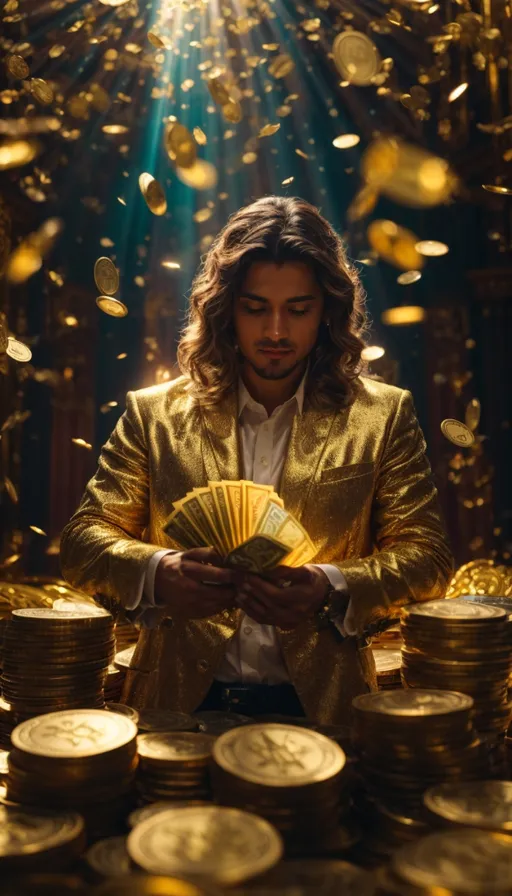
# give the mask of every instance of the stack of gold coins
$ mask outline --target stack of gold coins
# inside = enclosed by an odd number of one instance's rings
[[[509,626],[512,626],[512,596],[499,596],[477,595],[462,595],[462,599],[471,602],[479,603],[485,605],[498,607],[504,610],[507,614]],[[508,684],[508,695],[509,703],[512,703],[512,664],[511,666]]]
[[[402,676],[405,686],[412,688],[435,688],[456,690],[470,695],[474,700],[474,725],[480,733],[498,736],[506,732],[510,719],[510,709],[508,701],[508,686],[512,662],[512,626],[504,609],[457,598],[413,605],[404,609],[402,623],[404,646],[402,653]]]
[[[135,646],[138,640],[140,632],[137,627],[126,620],[122,619],[118,619],[115,624],[116,652],[120,652],[125,650],[131,646]]]
[[[512,838],[505,835],[465,828],[432,833],[400,848],[393,854],[390,866],[377,871],[378,893],[387,896],[421,896],[440,894],[446,896],[509,896],[512,891]]]
[[[377,681],[379,690],[390,690],[402,688],[401,674],[400,673],[402,660],[400,651],[380,648],[373,648],[372,651],[376,666],[377,674]]]
[[[112,832],[111,827],[117,823],[133,805],[133,783],[137,764],[136,743],[137,728],[131,720],[119,714],[100,710],[84,709],[51,713],[33,718],[22,723],[12,733],[12,749],[8,758],[7,799],[21,804],[77,810],[85,817],[89,834],[108,836]]]
[[[137,778],[137,790],[142,803],[149,803],[161,800],[196,800],[203,801],[211,798],[209,767],[215,738],[209,735],[183,732],[157,732],[139,736],[137,740],[137,748],[139,759]]]
[[[360,754],[360,774],[370,802],[403,819],[422,820],[424,792],[431,786],[449,780],[474,780],[485,776],[487,768],[486,756],[471,724],[472,699],[466,695],[454,692],[435,690],[406,690],[401,690],[362,695],[354,699],[355,732]]]
[[[226,886],[234,886],[268,870],[278,862],[282,855],[283,847],[281,839],[275,828],[264,819],[246,811],[216,806],[199,806],[184,808],[172,808],[152,816],[134,827],[128,836],[127,847],[130,856],[137,866],[152,874],[161,875],[180,875],[191,878],[202,879]]]
[[[6,877],[21,872],[26,873],[39,870],[60,870],[70,866],[83,852],[86,842],[84,819],[76,812],[51,813],[43,810],[31,811],[24,809],[0,805],[0,879],[5,885]]]
[[[212,783],[215,800],[222,804],[246,808],[272,822],[282,835],[288,853],[315,851],[336,834],[343,810],[345,754],[334,741],[314,731],[289,725],[269,723],[243,726],[225,733],[216,740],[213,749]]]
[[[105,702],[114,703],[119,702],[121,697],[125,676],[122,670],[118,668],[112,663],[108,667],[104,688],[104,694]]]
[[[113,618],[103,609],[99,614],[90,614],[85,610],[73,612],[42,608],[14,610],[5,636],[2,684],[4,697],[14,712],[26,718],[54,711],[75,708],[100,707],[104,705],[103,687],[107,670],[113,654]]]
[[[510,834],[512,833],[512,781],[500,781],[491,780],[486,781],[455,783],[446,783],[429,789],[424,796],[424,802],[429,817],[434,824],[444,826],[471,827]]]

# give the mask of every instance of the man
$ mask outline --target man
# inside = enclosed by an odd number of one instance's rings
[[[363,636],[370,624],[394,613],[404,603],[443,597],[452,572],[452,558],[440,517],[436,492],[410,393],[360,375],[365,322],[364,295],[356,272],[345,256],[342,241],[318,210],[299,198],[264,197],[235,213],[213,243],[192,285],[188,323],[177,354],[183,376],[172,382],[128,394],[126,410],[101,453],[98,470],[88,485],[81,505],[63,532],[61,552],[64,576],[73,586],[122,604],[143,625],[124,695],[131,705],[193,711],[201,707],[261,713],[304,714],[322,723],[341,723],[348,718],[353,697],[375,686],[375,666]],[[268,579],[224,568],[222,559],[206,547],[183,551],[162,531],[174,501],[211,480],[243,478],[275,486],[286,507],[300,520],[318,549],[315,562],[296,569],[280,567]]]

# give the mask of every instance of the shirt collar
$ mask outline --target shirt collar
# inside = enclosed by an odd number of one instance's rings
[[[239,418],[246,408],[250,408],[259,410],[262,406],[250,395],[241,377],[239,377],[238,384],[238,398]],[[294,395],[280,407],[287,406],[295,402],[300,415],[303,411],[305,392],[305,384],[309,368],[309,365]]]

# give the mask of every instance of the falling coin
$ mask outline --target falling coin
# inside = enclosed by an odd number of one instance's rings
[[[404,272],[397,277],[397,282],[401,285],[409,285],[414,283],[418,281],[422,276],[420,271],[414,270],[410,270]]]
[[[140,174],[139,179],[139,186],[143,197],[148,207],[153,214],[160,216],[164,214],[167,210],[167,203],[163,189],[161,185],[151,174],[145,172]]]
[[[380,57],[376,47],[369,37],[359,31],[345,31],[336,36],[332,48],[335,64],[343,79],[357,86],[369,86],[380,67]]]
[[[33,96],[43,105],[48,105],[52,103],[54,99],[54,94],[52,88],[45,80],[37,78],[32,78],[29,83],[30,89]]]
[[[268,68],[270,74],[277,79],[280,79],[285,77],[292,72],[295,67],[295,64],[292,58],[287,54],[280,54],[272,60]]]
[[[479,425],[481,413],[481,406],[478,399],[475,398],[470,401],[466,407],[465,416],[465,421],[466,425],[471,431],[475,432]]]
[[[94,268],[94,277],[96,285],[100,293],[108,296],[114,294],[119,289],[119,274],[113,262],[107,257],[100,257],[96,262]]]
[[[18,79],[26,79],[30,73],[29,67],[25,60],[19,55],[11,55],[7,61],[7,69],[10,75]]]
[[[413,232],[389,220],[379,219],[371,222],[368,228],[367,233],[370,244],[380,257],[392,264],[407,271],[421,268],[425,261],[416,249],[417,239]]]
[[[6,350],[7,355],[20,362],[27,362],[31,360],[32,354],[29,348],[21,342],[12,337],[8,337],[8,344]]]
[[[474,443],[475,439],[473,432],[463,423],[454,419],[448,418],[441,422],[441,430],[443,434],[448,439],[455,445],[463,447],[469,447]]]
[[[202,159],[197,159],[195,163],[189,168],[176,167],[176,173],[179,179],[186,185],[196,189],[208,189],[215,186],[218,181],[218,174],[214,164]]]
[[[424,240],[416,243],[416,250],[422,255],[430,257],[436,257],[444,255],[449,252],[449,247],[445,244],[439,241],[431,240]]]
[[[102,295],[96,298],[96,302],[97,306],[108,315],[119,318],[127,316],[128,312],[127,306],[119,300],[110,296]]]

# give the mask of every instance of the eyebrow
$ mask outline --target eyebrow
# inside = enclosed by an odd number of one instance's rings
[[[290,298],[286,300],[286,304],[296,303],[311,300],[317,300],[318,297],[311,294],[305,294],[307,295],[298,296]],[[270,304],[269,300],[256,294],[249,292],[245,292],[240,294],[240,298],[247,298],[267,304]]]

